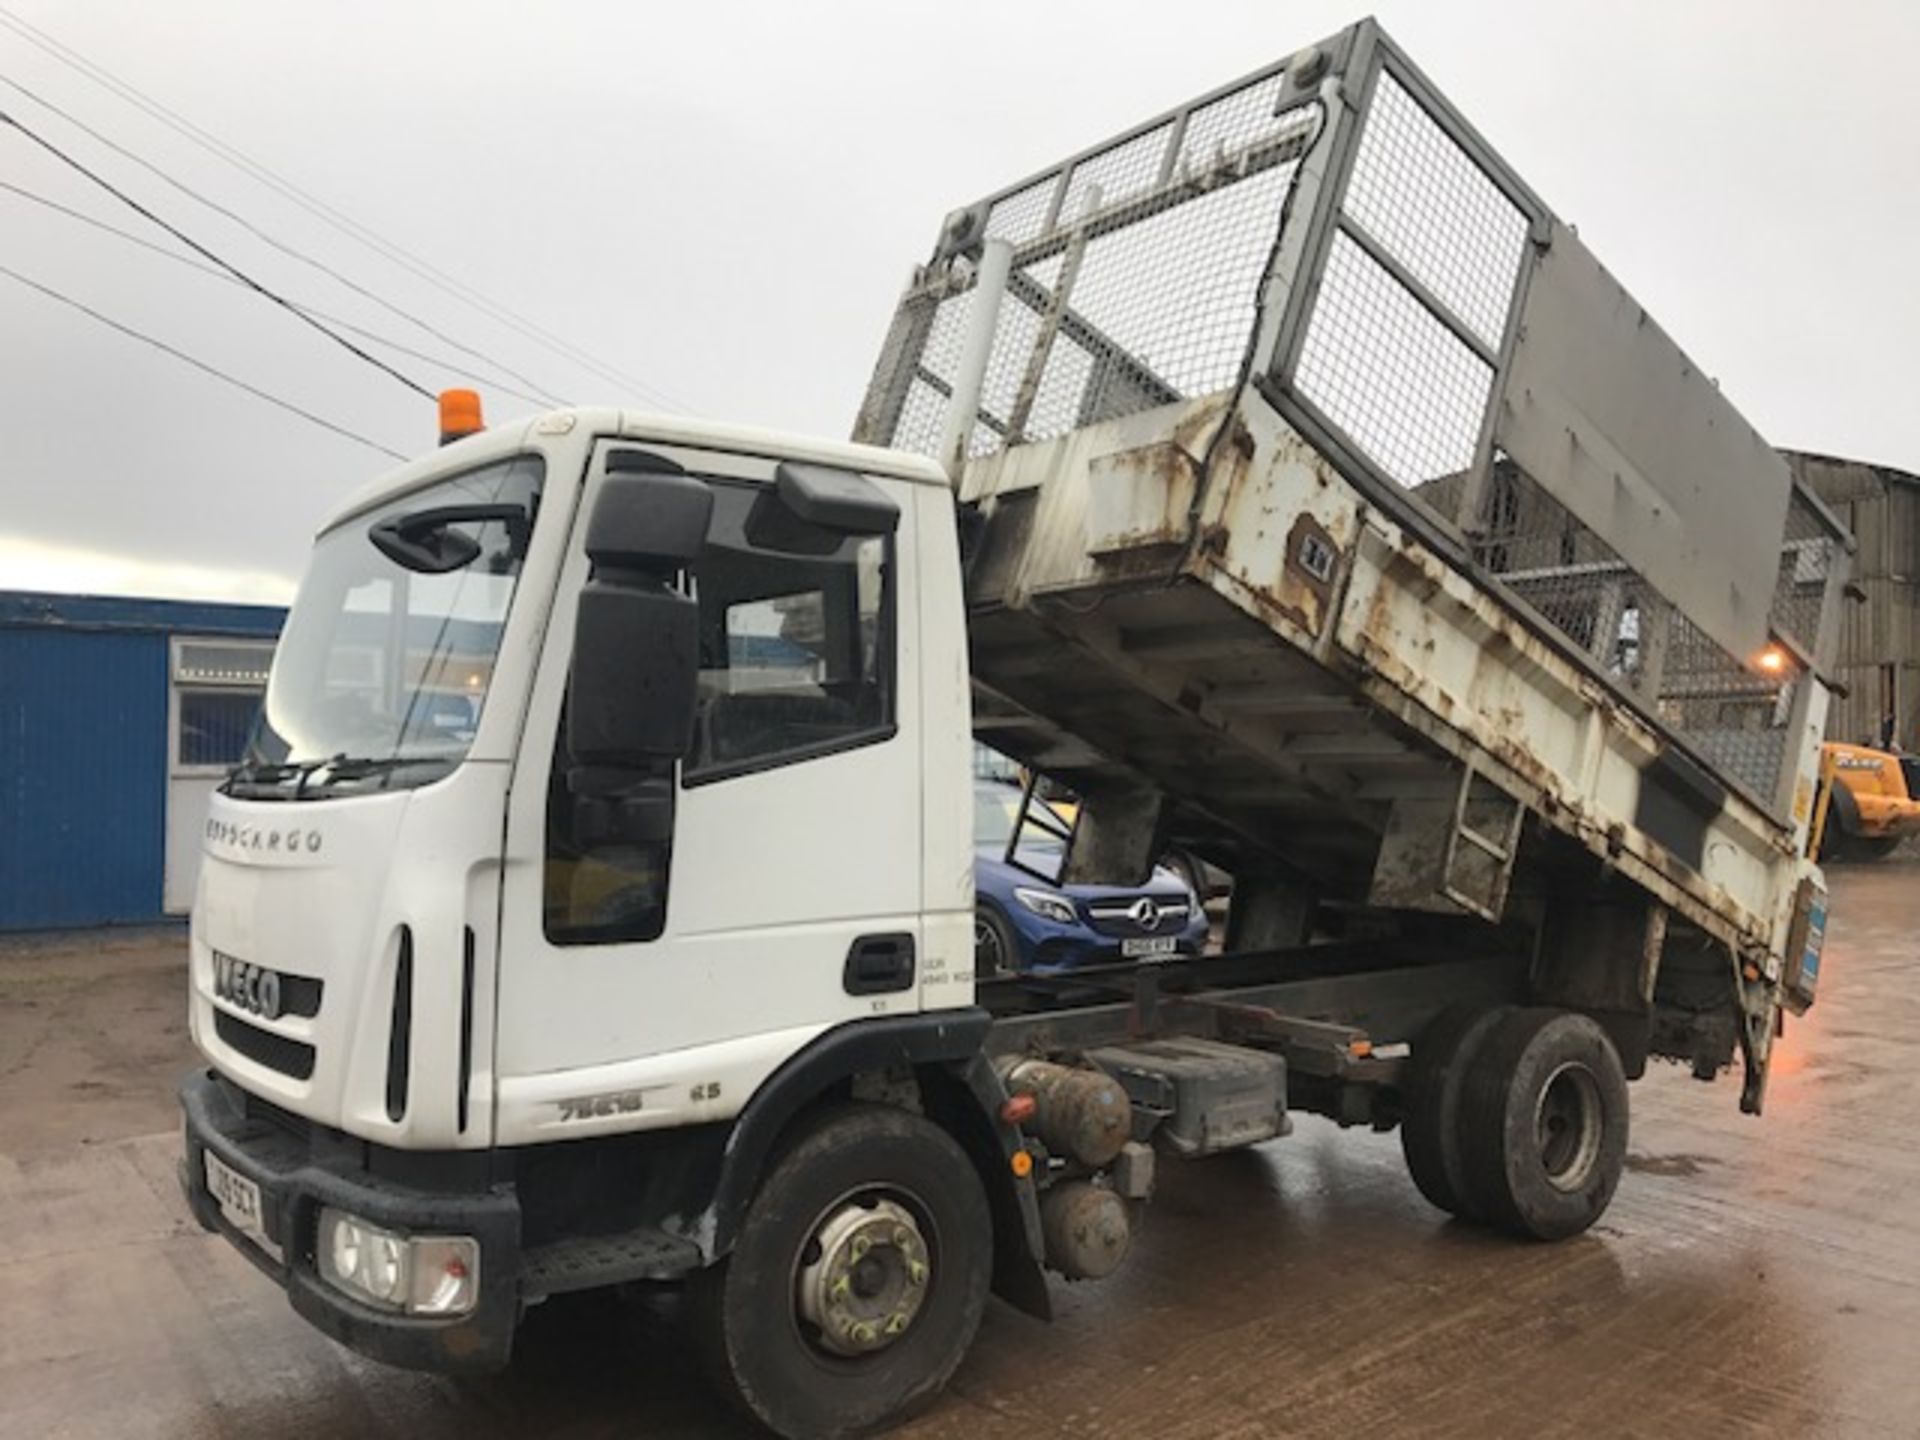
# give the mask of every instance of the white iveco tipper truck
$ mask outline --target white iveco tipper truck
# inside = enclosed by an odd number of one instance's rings
[[[191,937],[191,1031],[208,1064],[183,1087],[188,1197],[326,1333],[389,1362],[444,1371],[504,1365],[526,1310],[568,1290],[681,1282],[718,1385],[787,1437],[877,1427],[940,1388],[973,1336],[989,1292],[1044,1315],[1050,1270],[1089,1282],[1121,1265],[1156,1166],[1284,1136],[1296,1111],[1401,1133],[1413,1182],[1442,1209],[1538,1240],[1581,1232],[1608,1206],[1627,1150],[1627,1083],[1660,1056],[1709,1077],[1737,1065],[1742,1109],[1758,1112],[1781,1015],[1812,1002],[1825,899],[1805,842],[1817,807],[1825,660],[1852,543],[1725,400],[1370,21],[954,213],[901,300],[851,445],[590,408],[462,437],[355,495],[322,530],[278,651],[258,733],[211,810]],[[1233,876],[1224,954],[1127,962],[1161,921],[1151,905],[1075,915],[1113,942],[1114,963],[976,974],[969,744],[976,735],[1073,791],[1071,830],[1029,790],[1005,857],[1030,868],[1036,916],[1075,914],[1077,881],[1136,887],[1175,849]]]

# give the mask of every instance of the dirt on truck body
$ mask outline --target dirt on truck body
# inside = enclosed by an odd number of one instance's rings
[[[1390,927],[1529,953],[1528,997],[1602,1015],[1634,1071],[1650,1051],[1692,1062],[1703,1075],[1744,1056],[1743,1105],[1758,1109],[1778,1009],[1805,1007],[1824,899],[1808,850],[1837,607],[1849,572],[1850,536],[1708,380],[1374,23],[1365,22],[951,214],[901,302],[861,415],[858,438],[941,454],[960,469],[977,735],[1087,797],[1068,874],[1133,871],[1170,844],[1235,873],[1230,947],[1290,946]]]

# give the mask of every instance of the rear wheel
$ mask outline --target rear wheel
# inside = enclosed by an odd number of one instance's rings
[[[1553,1009],[1523,1009],[1506,1014],[1488,1034],[1467,1071],[1460,1097],[1459,1130],[1462,1181],[1476,1216],[1522,1237],[1561,1240],[1586,1230],[1608,1207],[1624,1166],[1628,1135],[1628,1095],[1622,1066],[1610,1038],[1590,1017]]]
[[[971,1161],[946,1133],[920,1116],[881,1105],[841,1106],[821,1116],[769,1172],[753,1200],[731,1257],[697,1278],[692,1300],[702,1350],[716,1385],[750,1416],[788,1440],[860,1435],[897,1419],[938,1392],[965,1353],[983,1313],[991,1269],[992,1228],[986,1198]]]
[[[985,902],[977,902],[974,923],[975,976],[979,979],[1011,971],[1017,967],[1018,943],[1011,926],[993,906]]]
[[[1401,1132],[1402,1148],[1410,1174],[1422,1195],[1437,1208],[1463,1218],[1477,1218],[1464,1183],[1458,1129],[1460,1097],[1466,1073],[1492,1028],[1511,1011],[1511,1007],[1487,1007],[1465,1001],[1440,1012],[1418,1036],[1410,1059]]]

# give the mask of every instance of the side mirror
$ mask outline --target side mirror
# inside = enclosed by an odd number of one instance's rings
[[[899,525],[900,507],[875,484],[859,473],[794,462],[783,462],[776,467],[776,491],[782,504],[803,522],[843,534],[875,535],[895,533]]]
[[[568,701],[568,743],[575,765],[597,767],[649,767],[680,758],[691,750],[698,669],[698,608],[694,599],[661,586],[646,588],[594,578],[579,595]]]
[[[854,472],[795,462],[781,462],[775,469],[775,485],[759,496],[744,521],[744,535],[754,547],[797,556],[830,556],[839,552],[849,536],[894,534],[899,524],[900,507],[867,477]]]
[[[571,835],[575,843],[588,851],[611,845],[640,846],[664,846],[671,842],[675,807],[674,781],[670,774],[651,774],[635,779],[632,771],[577,770],[569,776],[572,808]]]
[[[440,507],[393,517],[374,525],[369,536],[374,546],[388,558],[413,572],[438,575],[463,568],[481,555],[481,544],[467,534],[450,528],[457,523],[498,521],[507,525],[515,557],[524,557],[532,518],[528,507],[516,504],[477,504]]]
[[[608,474],[603,482],[588,524],[585,547],[598,575],[604,570],[640,570],[668,578],[698,558],[706,540],[713,507],[713,493],[706,483],[683,472],[671,462],[642,451],[614,451],[608,458]],[[643,468],[646,462],[670,468]]]
[[[713,495],[704,483],[680,473],[610,473],[603,483],[587,528],[586,546],[594,572],[579,596],[568,700],[568,741],[574,766],[653,769],[686,755],[692,747],[699,655],[697,602],[673,587],[676,574],[699,555],[710,523]]]

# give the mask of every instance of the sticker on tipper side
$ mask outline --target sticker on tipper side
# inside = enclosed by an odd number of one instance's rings
[[[1827,907],[1824,898],[1811,902],[1808,911],[1806,938],[1801,958],[1800,973],[1803,986],[1810,991],[1817,982],[1824,941],[1824,934],[1827,917]]]

